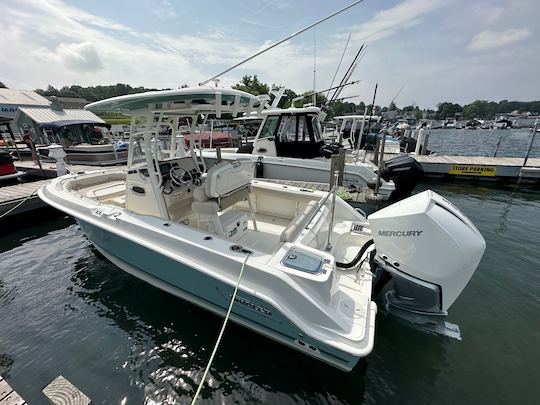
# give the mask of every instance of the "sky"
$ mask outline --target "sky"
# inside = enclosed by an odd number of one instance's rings
[[[387,105],[394,99],[398,106],[417,105],[422,108],[433,108],[440,101],[468,103],[478,99],[496,101],[504,100],[540,100],[540,23],[540,0],[365,0],[354,7],[222,76],[219,85],[228,88],[247,74],[257,74],[263,82],[285,86],[297,92],[313,89],[315,65],[315,89],[322,90],[330,85],[349,36],[350,40],[337,76],[339,81],[361,45],[367,43],[367,52],[350,79],[362,82],[344,90],[342,96],[359,96],[348,101],[370,103],[375,83],[379,83],[376,104]],[[183,84],[196,85],[231,66],[261,49],[350,4],[354,0],[196,0],[92,0],[0,0],[0,80],[10,88],[31,89],[77,84],[82,86],[126,83],[137,87],[176,88]]]

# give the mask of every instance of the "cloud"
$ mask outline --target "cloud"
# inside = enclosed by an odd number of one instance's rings
[[[166,0],[162,0],[157,5],[152,8],[152,11],[158,18],[163,19],[171,19],[176,17],[177,15],[175,10],[173,6],[170,1]]]
[[[393,34],[401,29],[410,27],[419,24],[421,16],[450,4],[449,0],[405,0],[393,7],[376,13],[369,21],[352,27],[352,36],[353,40],[374,42],[375,41]]]
[[[68,44],[62,43],[58,45],[54,54],[65,66],[76,71],[85,72],[91,72],[99,70],[103,68],[103,64],[95,47],[91,42],[82,42],[80,43],[72,43]]]
[[[467,46],[467,49],[471,51],[477,51],[493,49],[504,47],[510,44],[518,42],[527,38],[532,34],[528,28],[512,28],[500,31],[486,30],[475,35]]]

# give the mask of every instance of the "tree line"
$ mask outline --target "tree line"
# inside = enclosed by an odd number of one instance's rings
[[[376,115],[393,111],[395,116],[404,115],[420,118],[439,119],[453,118],[468,119],[478,118],[485,119],[492,119],[499,114],[509,113],[514,111],[540,113],[540,101],[514,101],[504,100],[497,102],[482,100],[477,100],[469,104],[462,105],[450,102],[442,102],[437,105],[437,109],[421,109],[417,106],[411,105],[400,108],[393,102],[388,106],[375,105],[372,113]],[[45,89],[36,89],[36,92],[44,96],[80,97],[92,102],[116,96],[159,90],[170,90],[141,87],[133,87],[127,84],[104,85],[83,87],[78,85],[64,86],[58,89],[50,85]],[[233,88],[251,93],[255,95],[267,94],[279,86],[275,84],[269,85],[260,81],[257,75],[245,75]],[[327,113],[330,118],[336,116],[355,113],[362,114],[367,106],[362,102],[356,103],[343,100],[335,101],[329,105]],[[305,97],[298,102],[297,106],[313,101],[307,92],[298,94],[288,88],[279,105],[280,108],[288,108],[294,98],[304,95]],[[326,101],[325,95],[319,94],[316,99],[318,107]],[[372,105],[367,105],[369,114]],[[188,86],[184,84],[180,88]]]

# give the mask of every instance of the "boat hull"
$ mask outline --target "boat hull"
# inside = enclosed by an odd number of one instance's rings
[[[128,273],[156,287],[219,315],[224,316],[230,303],[234,287],[199,271],[188,264],[173,259],[140,244],[114,234],[97,226],[79,219],[78,223],[93,245],[111,262]],[[336,349],[308,336],[282,314],[272,305],[240,288],[231,313],[231,320],[261,334],[343,370],[348,372],[354,367],[361,357]]]

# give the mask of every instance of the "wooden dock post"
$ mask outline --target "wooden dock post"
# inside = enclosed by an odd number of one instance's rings
[[[63,376],[60,376],[55,379],[46,387],[42,391],[52,405],[88,405],[91,403],[90,399]]]

